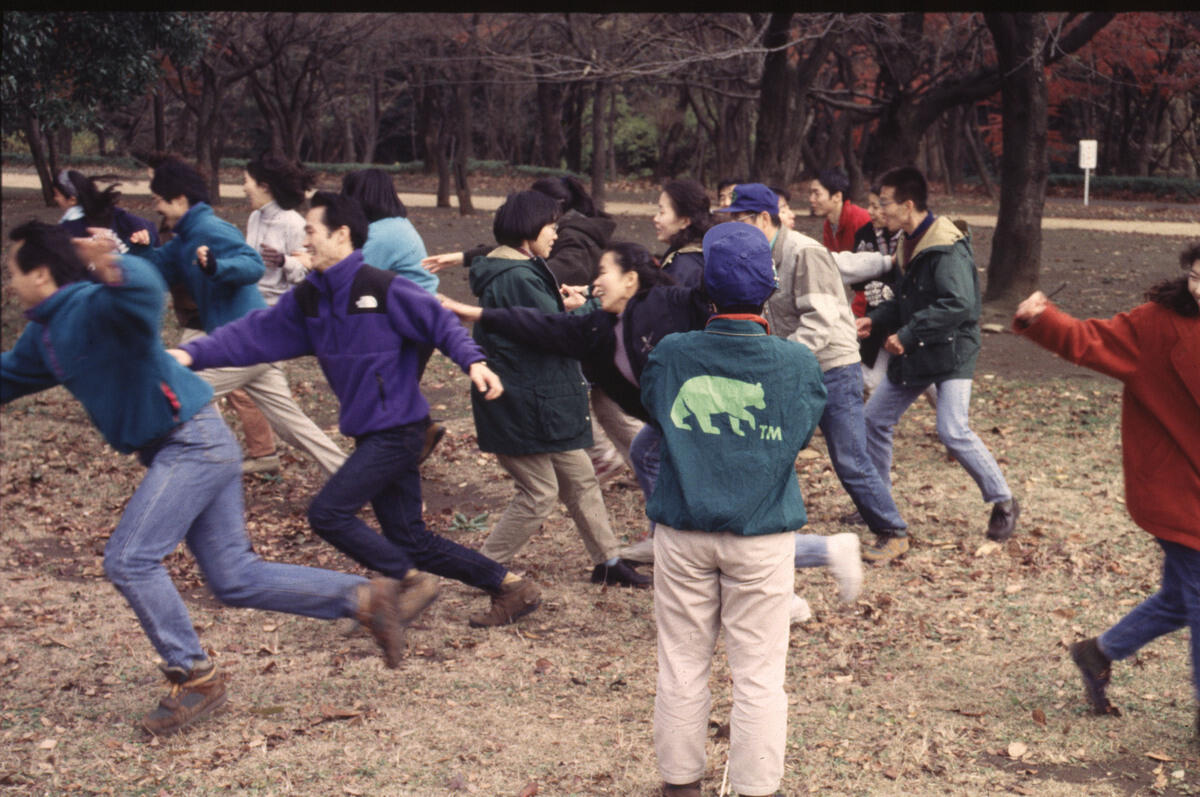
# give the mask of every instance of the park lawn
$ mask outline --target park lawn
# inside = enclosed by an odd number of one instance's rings
[[[385,670],[370,637],[350,624],[224,608],[213,602],[189,555],[179,551],[167,560],[205,642],[231,680],[229,708],[175,737],[150,742],[134,725],[163,692],[153,653],[127,606],[100,571],[102,546],[143,472],[134,459],[107,450],[79,405],[60,387],[4,406],[0,490],[0,784],[18,793],[187,794],[221,793],[411,795],[552,795],[651,795],[658,783],[651,736],[656,652],[651,594],[588,584],[589,563],[568,518],[559,510],[513,564],[544,585],[545,604],[515,627],[468,629],[465,617],[487,603],[483,594],[452,581],[408,635],[409,655],[398,671]],[[1125,513],[1119,462],[1119,385],[1066,370],[1032,381],[1018,368],[980,368],[972,410],[973,425],[996,455],[1024,506],[1018,536],[1001,546],[984,542],[987,509],[965,471],[946,460],[929,407],[919,401],[897,428],[896,495],[915,542],[908,556],[868,572],[861,599],[851,607],[837,606],[835,585],[823,570],[797,571],[796,587],[813,605],[815,619],[793,629],[788,664],[789,718],[785,794],[1185,794],[1200,791],[1186,632],[1162,638],[1116,668],[1110,694],[1122,717],[1092,717],[1065,645],[1100,631],[1157,587],[1159,548]],[[428,523],[436,530],[477,548],[512,488],[492,457],[476,449],[464,375],[438,354],[424,379],[426,394],[451,431],[424,469]],[[246,480],[248,528],[257,550],[268,558],[362,571],[308,531],[303,511],[322,479],[315,464],[285,448],[283,480]],[[850,510],[818,436],[796,465],[814,533],[845,532],[836,519]],[[719,656],[713,671],[712,732],[705,794],[715,794],[725,766],[731,693],[728,667]],[[287,365],[296,397],[321,427],[336,428],[336,405],[312,357]],[[646,525],[636,490],[613,485],[605,495],[617,534],[634,538]],[[22,324],[11,296],[3,302],[4,348]],[[471,244],[487,229],[483,222],[437,245]],[[1007,335],[987,335],[984,347],[1029,347]],[[1158,250],[1142,262],[1146,274],[1163,270]],[[1129,240],[1124,251],[1179,247]],[[1048,244],[1065,252],[1078,245],[1064,239]],[[460,289],[461,272],[442,281]]]

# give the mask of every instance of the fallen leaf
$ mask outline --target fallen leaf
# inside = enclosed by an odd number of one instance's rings
[[[1155,761],[1166,762],[1174,762],[1173,758],[1164,754],[1156,752],[1147,752],[1145,756]]]
[[[1040,726],[1045,727],[1047,722],[1044,712],[1040,709],[1034,709],[1032,712],[1032,718],[1034,722]]]
[[[1000,544],[994,541],[987,541],[981,545],[975,550],[974,555],[976,557],[984,556],[992,553],[1000,549]]]
[[[518,795],[518,797],[535,797],[538,793],[538,785],[536,781],[532,781],[525,786]]]
[[[38,749],[45,750],[53,750],[57,745],[59,740],[52,738],[47,738],[37,745]]]
[[[538,674],[543,674],[552,670],[554,666],[552,662],[545,658],[539,658],[535,663],[534,672]]]
[[[1007,752],[1010,758],[1019,759],[1027,753],[1028,747],[1026,743],[1018,741],[1008,744]]]

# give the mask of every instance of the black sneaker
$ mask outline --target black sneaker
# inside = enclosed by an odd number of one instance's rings
[[[163,672],[171,685],[168,694],[160,700],[158,707],[144,717],[141,724],[144,729],[155,736],[170,735],[184,728],[196,720],[213,712],[225,704],[227,698],[224,678],[217,674],[215,665],[210,659],[194,666],[189,672],[177,667],[163,667]]]
[[[1007,501],[996,502],[993,507],[986,535],[988,539],[998,542],[1006,541],[1013,536],[1020,510],[1018,501],[1014,498]]]
[[[1111,661],[1099,648],[1095,637],[1071,644],[1069,648],[1070,655],[1080,671],[1084,682],[1087,697],[1095,713],[1100,715],[1111,714],[1119,716],[1121,712],[1107,700],[1106,690],[1111,678]]]
[[[638,588],[648,588],[652,583],[652,578],[639,573],[621,559],[615,565],[609,566],[603,563],[596,565],[591,574],[591,583],[603,583],[607,585],[613,585],[628,586]]]

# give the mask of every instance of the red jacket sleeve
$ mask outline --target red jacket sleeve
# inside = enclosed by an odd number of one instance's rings
[[[1128,313],[1121,313],[1108,320],[1094,319],[1078,320],[1063,312],[1051,303],[1029,326],[1023,327],[1014,320],[1013,328],[1016,333],[1023,335],[1067,360],[1123,381],[1132,377],[1139,367],[1140,351],[1136,316],[1137,309]]]

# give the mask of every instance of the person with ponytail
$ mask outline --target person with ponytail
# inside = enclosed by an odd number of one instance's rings
[[[59,223],[74,238],[91,237],[99,229],[108,230],[116,241],[121,252],[127,252],[132,235],[139,230],[147,230],[153,246],[158,246],[158,231],[152,223],[119,207],[116,201],[123,195],[116,189],[120,182],[114,182],[101,192],[95,180],[107,182],[117,180],[113,175],[103,175],[96,178],[90,178],[75,170],[62,170],[53,182],[53,192],[55,201],[65,212]]]

